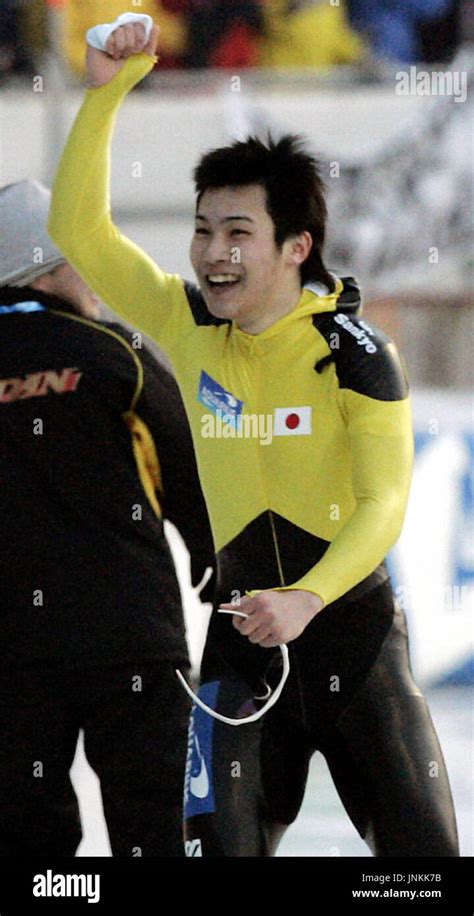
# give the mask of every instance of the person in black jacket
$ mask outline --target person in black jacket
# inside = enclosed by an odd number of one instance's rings
[[[213,562],[212,541],[196,468],[191,437],[175,381],[136,335],[117,324],[100,321],[96,298],[48,238],[45,228],[50,194],[37,183],[25,181],[0,190],[0,221],[4,230],[0,244],[0,514],[2,521],[2,561],[0,565],[0,632],[3,649],[0,682],[0,855],[73,856],[81,837],[78,805],[69,777],[79,729],[84,728],[86,756],[99,777],[112,851],[115,856],[183,856],[181,819],[188,702],[173,669],[187,666],[187,650],[178,582],[163,527],[164,517],[176,524],[190,552],[193,585],[197,585]]]

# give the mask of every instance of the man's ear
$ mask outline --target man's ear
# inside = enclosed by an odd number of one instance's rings
[[[305,230],[305,231],[294,237],[288,240],[290,242],[289,255],[289,259],[292,264],[299,266],[307,259],[313,246],[313,240],[309,231]]]

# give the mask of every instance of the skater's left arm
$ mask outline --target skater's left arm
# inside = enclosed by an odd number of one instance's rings
[[[352,457],[352,485],[356,506],[352,514],[336,535],[321,560],[298,581],[286,587],[290,589],[306,589],[322,598],[325,605],[335,601],[373,572],[397,541],[402,529],[410,488],[414,451],[409,398],[395,402],[374,401],[352,392],[344,392],[348,410],[348,427]]]

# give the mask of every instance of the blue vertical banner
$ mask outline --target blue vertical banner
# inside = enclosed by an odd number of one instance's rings
[[[402,535],[389,557],[389,567],[396,597],[408,618],[412,659],[416,677],[425,684],[456,684],[469,685],[474,683],[473,611],[474,601],[474,436],[471,404],[466,395],[458,392],[414,392],[415,463],[411,491]]]
[[[474,433],[464,433],[463,438],[467,459],[461,476],[459,488],[459,517],[458,534],[454,544],[454,552],[453,563],[456,583],[460,586],[474,584]]]
[[[185,775],[184,804],[184,815],[186,819],[199,815],[215,812],[213,760],[213,738],[215,719],[198,706],[194,705],[190,720],[188,736],[188,752]],[[219,680],[202,684],[198,694],[205,704],[215,710],[220,684]]]

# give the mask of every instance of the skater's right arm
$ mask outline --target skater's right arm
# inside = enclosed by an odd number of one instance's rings
[[[88,78],[90,86],[63,153],[54,184],[49,225],[50,234],[65,256],[106,303],[126,320],[141,328],[169,352],[194,325],[181,278],[164,272],[139,248],[122,234],[112,221],[110,206],[110,147],[116,116],[124,97],[154,66],[158,30],[155,26],[145,48],[143,27],[126,25],[116,30],[108,40],[105,53],[88,46]]]

